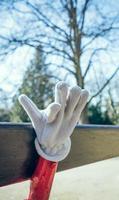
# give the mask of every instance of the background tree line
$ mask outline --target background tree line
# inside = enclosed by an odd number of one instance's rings
[[[8,119],[6,120],[19,121],[28,121],[27,117],[19,105],[17,98],[20,93],[26,93],[38,105],[42,108],[47,105],[47,103],[51,101],[53,97],[52,89],[57,80],[65,80],[70,84],[74,83],[79,85],[82,88],[87,88],[90,92],[90,97],[82,117],[83,122],[102,124],[114,124],[118,123],[118,103],[115,103],[114,94],[111,92],[112,82],[118,75],[119,67],[116,59],[111,59],[118,49],[119,11],[117,7],[112,2],[107,0],[104,7],[104,1],[100,2],[95,0],[60,0],[56,1],[50,0],[41,1],[25,0],[26,1],[15,0],[11,1],[2,1],[0,5],[1,12],[9,12],[9,16],[16,26],[11,32],[9,29],[9,34],[0,32],[0,41],[2,45],[0,49],[0,55],[2,59],[15,52],[15,50],[24,46],[29,46],[29,48],[34,48],[36,52],[33,59],[25,72],[22,83],[19,87],[17,94],[13,97],[13,102]],[[103,62],[107,59],[110,65]]]

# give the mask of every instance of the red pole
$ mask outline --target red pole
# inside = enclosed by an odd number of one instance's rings
[[[30,191],[29,196],[27,200],[48,200],[49,198],[50,193],[54,177],[56,170],[57,170],[58,162],[55,162],[49,161],[41,157],[40,157],[35,171],[31,179]]]

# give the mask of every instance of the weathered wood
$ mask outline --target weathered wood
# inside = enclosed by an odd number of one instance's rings
[[[35,133],[31,126],[28,124],[10,124],[1,123],[0,126],[0,185],[6,184],[10,182],[16,181],[18,179],[25,179],[29,178],[32,174],[35,167],[38,156],[35,150],[34,143]]]
[[[27,179],[31,177],[37,163],[38,156],[35,149],[34,144],[35,132],[30,124],[22,124],[0,123],[0,185],[5,185],[11,182],[15,182],[17,180]],[[74,133],[72,137],[72,148],[70,153],[68,157],[64,161],[60,162],[58,170],[63,170],[84,165],[87,164],[106,159],[114,157],[119,156],[119,126],[100,126],[88,125],[86,126],[82,126],[76,127]]]
[[[72,136],[72,146],[71,151],[69,155],[65,160],[60,163],[59,164],[59,170],[62,170],[80,166],[107,159],[119,156],[119,126],[106,126],[90,125],[86,125],[88,126],[84,126],[76,127],[73,135]]]

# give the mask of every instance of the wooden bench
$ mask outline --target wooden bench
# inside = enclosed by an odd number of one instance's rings
[[[31,125],[27,123],[20,124],[4,123],[0,123],[0,186],[9,184],[17,181],[18,180],[25,180],[30,178],[37,164],[38,156],[34,146],[35,133]],[[59,163],[58,170],[59,171],[68,169],[103,160],[114,157],[119,156],[119,126],[109,126],[85,125],[76,127],[72,136],[72,146],[71,151],[68,157],[63,161]]]

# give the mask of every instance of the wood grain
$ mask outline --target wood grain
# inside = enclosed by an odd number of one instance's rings
[[[37,164],[38,156],[36,151],[34,145],[35,132],[30,124],[18,124],[4,123],[0,123],[0,186],[8,184],[14,182],[30,178]],[[87,125],[83,126],[79,126],[75,128],[74,133],[72,137],[72,146],[71,151],[68,157],[63,161],[59,163],[58,171],[80,166],[102,160],[119,156],[119,126],[102,126]]]
[[[59,170],[62,170],[80,166],[107,159],[119,156],[119,127],[117,126],[103,126],[89,125],[87,126],[82,126],[75,128],[74,134],[72,136],[72,146],[71,151],[69,155],[65,160],[60,163],[59,164]]]

